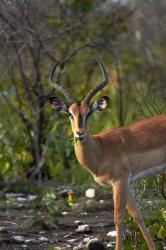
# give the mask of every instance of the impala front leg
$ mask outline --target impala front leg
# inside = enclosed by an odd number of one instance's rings
[[[127,194],[128,183],[127,179],[123,179],[121,180],[115,181],[111,184],[113,184],[113,188],[114,196],[113,195],[114,201],[114,221],[116,229],[116,250],[121,250],[122,246],[122,237],[124,218],[126,210],[126,206]]]

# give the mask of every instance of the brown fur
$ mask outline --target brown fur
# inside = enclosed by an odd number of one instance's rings
[[[78,160],[80,164],[91,172],[94,176],[99,178],[101,176],[106,175],[106,178],[110,177],[110,180],[116,176],[119,178],[123,175],[128,175],[136,173],[146,168],[150,168],[163,163],[166,162],[166,115],[161,115],[146,120],[140,121],[129,126],[125,127],[110,129],[101,133],[97,135],[91,135],[86,131],[88,133],[88,137],[84,144],[75,144],[75,152]],[[153,161],[146,156],[152,152],[153,156],[152,155]],[[77,116],[79,113],[73,112]],[[114,170],[116,165],[116,171]],[[141,159],[141,165],[140,162],[140,157]],[[81,130],[84,128],[80,128]]]
[[[51,98],[51,105],[56,110],[70,114],[71,126],[76,141],[75,146],[75,152],[78,162],[93,175],[94,179],[101,185],[110,187],[111,184],[113,188],[114,208],[114,220],[117,234],[116,239],[116,250],[121,250],[122,246],[122,238],[123,222],[126,208],[138,225],[150,250],[155,250],[155,245],[145,225],[139,209],[137,208],[135,199],[129,183],[138,179],[148,177],[164,169],[166,165],[166,115],[162,115],[141,121],[135,123],[129,126],[111,129],[105,131],[96,135],[91,135],[88,130],[87,121],[87,116],[94,111],[102,111],[107,106],[108,98],[109,97],[103,96],[90,106],[86,103],[79,104],[75,102],[68,108],[66,104],[62,100],[57,97]]]
[[[145,170],[152,169],[157,166],[162,166],[162,164],[166,164],[166,115],[162,115],[141,121],[135,123],[129,126],[111,129],[105,131],[96,135],[90,135],[84,117],[88,111],[89,108],[87,104],[83,104],[79,105],[75,103],[70,106],[69,111],[73,114],[73,119],[71,122],[72,129],[74,134],[77,132],[84,132],[86,135],[86,140],[82,143],[75,143],[75,152],[78,162],[93,175],[95,180],[100,184],[105,186],[109,186],[112,184],[114,192],[114,219],[117,233],[116,242],[116,250],[120,250],[122,246],[122,231],[125,206],[126,206],[133,219],[137,222],[150,250],[154,250],[155,247],[150,235],[146,228],[140,212],[136,206],[134,197],[129,186],[130,178],[140,173],[144,173]],[[79,122],[80,116],[82,116],[82,123]]]
[[[130,187],[130,182],[140,178],[144,178],[152,174],[154,174],[164,169],[166,165],[166,115],[162,115],[138,122],[127,127],[116,128],[105,131],[97,135],[90,135],[87,125],[87,115],[94,111],[101,111],[105,109],[109,100],[108,96],[102,96],[89,107],[89,103],[93,96],[107,84],[108,78],[101,61],[97,59],[102,72],[103,80],[99,85],[92,89],[81,104],[76,103],[74,99],[70,97],[67,91],[56,83],[52,82],[54,72],[59,62],[54,67],[50,74],[50,83],[67,98],[71,105],[68,109],[67,104],[57,97],[52,97],[50,100],[52,106],[56,111],[68,113],[70,114],[71,126],[76,141],[75,148],[75,152],[78,162],[93,175],[95,180],[100,184],[106,186],[112,185],[113,189],[114,207],[114,221],[117,235],[116,238],[116,250],[122,250],[122,238],[123,222],[126,208],[138,225],[150,250],[155,250],[155,245],[145,225],[139,209],[137,208],[135,198]]]

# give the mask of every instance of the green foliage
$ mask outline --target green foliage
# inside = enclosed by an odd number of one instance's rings
[[[56,28],[60,28],[58,27],[62,26],[62,20],[60,19],[54,19],[50,18],[46,20],[48,21],[47,22],[52,26]]]
[[[141,199],[141,210],[144,214],[145,219],[145,223],[151,235],[155,241],[155,243],[157,247],[157,249],[162,249],[162,242],[166,237],[166,230],[165,232],[166,225],[166,221],[165,214],[166,216],[165,204],[165,200],[163,200],[151,201],[150,204],[152,203],[152,205],[151,205],[146,201]],[[129,250],[127,249],[132,249],[131,246],[133,247],[133,246],[137,249],[143,249],[141,250],[147,249],[147,247],[145,243],[142,235],[138,226],[137,225],[128,214],[126,214],[125,221],[126,224],[129,231],[125,240],[124,243],[125,248],[123,249]]]
[[[56,217],[60,215],[60,207],[59,202],[57,205],[56,202],[56,197],[55,193],[51,192],[47,193],[42,197],[42,209],[44,213],[47,213],[52,216],[56,218]]]
[[[52,245],[48,247],[48,250],[56,250],[57,248],[53,245]]]
[[[34,30],[44,27],[44,31],[40,31],[40,35],[44,34],[40,42],[47,40],[47,33],[49,34],[47,43],[43,47],[44,49],[40,55],[40,63],[36,66],[37,48],[36,42],[31,44],[34,50],[35,58],[34,62],[26,50],[20,51],[20,56],[25,58],[24,64],[29,87],[35,90],[34,77],[34,73],[35,67],[40,69],[41,77],[39,81],[44,90],[44,95],[47,96],[50,92],[50,88],[48,82],[48,73],[53,63],[50,61],[51,55],[55,59],[68,57],[72,52],[85,45],[90,44],[83,50],[78,50],[71,59],[62,72],[59,77],[60,81],[67,87],[75,98],[80,101],[84,98],[89,90],[97,84],[101,82],[101,75],[97,63],[92,62],[97,53],[103,61],[109,76],[109,83],[103,91],[96,95],[93,100],[97,99],[100,95],[108,95],[110,98],[110,103],[108,109],[103,112],[93,114],[89,121],[89,127],[92,134],[96,134],[109,128],[118,127],[122,122],[125,126],[137,120],[143,119],[157,114],[166,113],[166,108],[163,96],[155,93],[156,88],[161,93],[163,92],[165,80],[165,47],[156,42],[151,44],[151,52],[149,47],[145,49],[145,53],[142,53],[142,48],[133,35],[129,31],[131,25],[129,18],[131,9],[129,5],[113,4],[107,10],[106,5],[108,1],[95,0],[91,1],[64,0],[66,1],[53,1],[52,9],[49,6],[49,11],[42,9],[38,6],[35,20],[38,20]],[[70,182],[79,184],[84,183],[93,182],[93,178],[84,170],[80,168],[76,161],[74,153],[72,139],[73,137],[68,119],[64,114],[56,114],[51,109],[50,105],[46,103],[43,109],[44,122],[42,130],[42,139],[40,143],[44,158],[44,165],[42,170],[42,174],[45,179],[52,179],[57,182],[62,183],[66,183]],[[0,179],[5,180],[26,178],[30,168],[36,168],[32,152],[33,150],[30,139],[26,130],[18,116],[7,102],[0,96],[3,108],[0,109]],[[24,87],[17,63],[14,63],[15,67],[14,76],[7,74],[2,88],[5,92],[14,106],[19,109],[20,101],[16,93],[18,92],[21,99],[21,108],[27,118],[32,119],[32,124],[35,128],[36,120],[33,117],[32,111],[33,106],[38,110],[38,100],[35,93],[31,105],[27,98],[27,93]],[[122,90],[121,94],[116,64],[118,64]],[[123,109],[122,116],[123,122],[120,121],[120,109]],[[129,43],[125,40],[128,35],[130,35]],[[35,133],[35,129],[31,133],[33,140]],[[0,66],[2,70],[5,66],[2,62]],[[42,44],[38,47],[42,50]],[[17,58],[14,54],[13,59]]]
[[[5,124],[3,119],[3,123],[0,124],[0,177],[1,179],[20,178],[24,178],[24,172],[26,168],[33,161],[32,156],[28,148],[22,145],[22,143],[18,144],[18,142],[22,139],[19,136],[20,124],[18,123],[17,127],[13,127],[12,133],[9,128],[11,124]],[[24,137],[25,136],[24,131],[23,130],[22,136]]]
[[[94,6],[96,6],[96,3],[101,1],[97,0],[92,1],[84,0],[80,1],[74,0],[65,0],[66,5],[71,8],[75,13],[75,11],[78,12],[85,13],[85,14],[91,11]]]
[[[31,221],[31,226],[35,227],[52,228],[56,227],[56,225],[58,222],[60,216],[62,216],[62,212],[68,210],[69,208],[66,200],[58,197],[58,200],[54,191],[47,191],[49,192],[44,192],[43,194],[39,196],[34,200],[31,203],[32,208],[38,208],[38,209],[35,215],[34,213],[33,221]]]

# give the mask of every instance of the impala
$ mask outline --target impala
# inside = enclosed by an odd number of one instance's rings
[[[102,82],[89,92],[81,103],[72,98],[68,91],[56,81],[54,81],[54,76],[57,66],[61,66],[61,61],[57,62],[50,73],[49,79],[50,85],[59,92],[66,98],[66,103],[58,97],[52,97],[50,100],[53,109],[59,112],[68,114],[70,119],[72,129],[74,136],[76,142],[74,146],[77,159],[81,166],[90,172],[94,178],[96,182],[104,186],[108,186],[112,185],[113,189],[114,209],[114,221],[116,229],[116,250],[120,250],[122,247],[122,234],[124,217],[126,208],[139,227],[150,250],[155,250],[155,245],[145,225],[140,211],[136,205],[135,197],[130,185],[134,181],[142,178],[146,178],[163,170],[166,166],[166,115],[162,115],[140,121],[129,126],[109,129],[96,135],[91,135],[89,132],[87,122],[91,114],[96,111],[103,111],[107,106],[109,99],[107,96],[103,96],[94,102],[90,103],[93,96],[106,86],[108,82],[108,78],[102,62],[98,59],[97,59],[102,75]]]

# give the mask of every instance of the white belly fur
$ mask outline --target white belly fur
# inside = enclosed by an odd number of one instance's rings
[[[154,175],[158,173],[166,168],[166,164],[163,164],[159,165],[149,169],[147,169],[138,173],[137,174],[130,177],[130,181],[134,181],[136,180],[149,178],[149,177]]]

